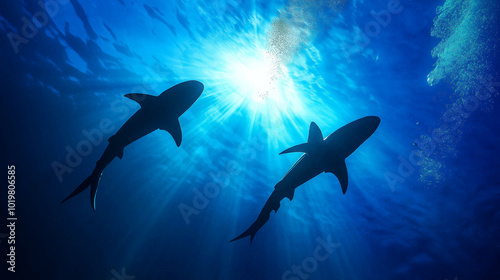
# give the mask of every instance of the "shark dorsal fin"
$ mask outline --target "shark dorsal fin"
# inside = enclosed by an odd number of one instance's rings
[[[177,118],[175,121],[171,121],[164,124],[159,127],[159,129],[164,130],[170,133],[174,140],[178,148],[181,144],[182,140],[182,133],[179,121]]]
[[[331,170],[327,170],[326,172],[329,172],[335,175],[338,179],[342,189],[343,194],[345,194],[347,190],[348,184],[348,177],[347,168],[345,162],[345,161],[340,164]]]
[[[308,143],[315,143],[320,142],[323,140],[323,136],[321,131],[317,124],[313,122],[311,122],[310,126],[308,139]]]
[[[306,143],[300,144],[287,149],[280,153],[281,154],[279,155],[288,153],[299,152],[309,154],[315,149],[315,146],[323,141],[323,136],[321,131],[317,124],[313,122],[311,122],[309,131],[308,142]]]
[[[125,94],[125,98],[126,97],[137,102],[142,107],[146,104],[153,103],[156,98],[156,96],[148,95],[149,94],[135,93],[128,93],[130,94]]]

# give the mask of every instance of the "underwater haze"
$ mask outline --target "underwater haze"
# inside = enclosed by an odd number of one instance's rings
[[[2,225],[0,229],[1,279],[149,280],[192,279],[244,280],[277,279],[293,280],[372,279],[500,279],[500,196],[499,99],[500,83],[498,50],[500,3],[496,0],[337,0],[328,0],[132,1],[43,0],[39,1],[0,1],[1,49],[1,158],[6,178],[9,166],[15,166],[15,230],[8,227],[8,183],[0,194]],[[349,183],[345,196],[335,175],[324,172],[296,189],[293,200],[284,199],[250,244],[249,237],[229,243],[253,223],[274,188],[301,155],[297,153],[278,155],[284,150],[307,141],[310,122],[316,122],[325,137],[346,124],[366,116],[378,116],[382,121],[373,135],[346,159]],[[168,132],[157,130],[126,147],[122,159],[115,158],[102,174],[94,213],[87,190],[63,204],[59,204],[91,173],[113,134],[141,107],[123,96],[128,93],[158,94],[179,83],[190,80],[201,81],[205,89],[197,101],[179,118],[183,136],[180,148]],[[11,272],[10,239],[15,232],[15,272]]]

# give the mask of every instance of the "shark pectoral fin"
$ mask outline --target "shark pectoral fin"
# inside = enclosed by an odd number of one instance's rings
[[[332,173],[338,178],[338,179],[342,189],[343,194],[345,194],[347,190],[348,184],[348,177],[347,168],[345,164],[345,162],[343,162],[343,164],[338,167],[338,166],[334,169],[336,170],[326,171]]]
[[[308,143],[315,143],[320,142],[323,140],[323,136],[321,131],[317,124],[313,122],[311,122],[310,126],[308,139]]]
[[[170,122],[168,123],[164,126],[158,127],[161,129],[166,131],[170,133],[174,140],[178,148],[181,144],[182,140],[182,133],[179,121],[178,119],[173,122]]]
[[[308,143],[302,143],[304,144],[300,144],[287,149],[281,152],[280,155],[288,153],[298,152],[302,153],[306,153],[307,154],[309,152]]]
[[[137,102],[142,108],[143,106],[144,105],[153,102],[156,98],[156,97],[151,95],[139,93],[128,93],[130,94],[125,94],[125,98],[126,97]]]

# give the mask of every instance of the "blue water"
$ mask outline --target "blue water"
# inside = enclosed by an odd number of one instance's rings
[[[499,2],[494,0],[387,1],[259,1],[106,1],[50,0],[44,8],[34,1],[2,1],[0,5],[2,100],[1,104],[2,164],[16,166],[16,273],[8,272],[6,261],[2,261],[2,279],[488,279],[500,279],[500,206],[499,121],[498,28]],[[228,243],[252,223],[276,184],[301,155],[297,154],[278,155],[282,150],[306,141],[310,122],[316,121],[325,136],[351,121],[371,114],[382,118],[378,131],[347,159],[350,186],[344,196],[334,175],[323,173],[297,189],[293,201],[283,200],[279,210],[257,234],[252,244],[246,239]],[[107,145],[107,140],[140,106],[122,96],[132,91],[156,95],[175,84],[193,79],[203,82],[206,89],[198,101],[180,118],[184,140],[178,149],[168,132],[156,131],[125,148],[123,160],[116,159],[104,171],[96,201],[97,211],[92,213],[87,191],[63,204],[58,204],[87,177]],[[1,228],[1,256],[7,256],[6,227]],[[5,187],[1,207],[7,208]]]

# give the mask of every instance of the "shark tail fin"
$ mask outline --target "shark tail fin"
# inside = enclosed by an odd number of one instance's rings
[[[250,243],[252,243],[254,237],[259,229],[260,228],[257,228],[253,225],[252,225],[244,232],[240,235],[230,241],[231,242],[244,238],[248,236],[250,236]]]
[[[61,204],[82,192],[90,186],[91,188],[90,196],[92,209],[95,213],[95,198],[97,191],[98,185],[101,177],[101,173],[99,172],[94,171],[91,175],[84,180],[71,194],[62,201],[61,200]]]
[[[93,174],[90,176],[92,177],[90,185],[91,186],[90,195],[90,200],[93,211],[95,212],[96,209],[95,202],[98,186],[101,177],[101,173],[96,173],[95,175]]]
[[[315,145],[310,145],[312,144],[321,143],[319,142],[323,141],[323,136],[321,131],[317,124],[313,122],[311,122],[309,130],[308,142],[306,143],[300,144],[287,149],[281,152],[280,155],[283,154],[297,152],[305,153],[307,154],[311,153],[314,148]]]

